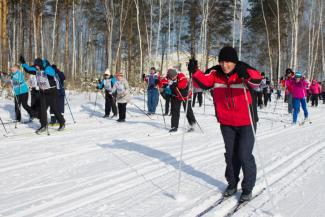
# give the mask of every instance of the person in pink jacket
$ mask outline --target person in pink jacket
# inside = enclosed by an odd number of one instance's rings
[[[319,84],[316,80],[317,79],[314,79],[311,84],[309,88],[311,95],[312,106],[313,106],[317,107],[318,105],[318,101],[319,95],[321,92],[321,88]]]
[[[294,110],[293,115],[293,124],[296,124],[297,122],[298,114],[300,110],[300,103],[304,112],[305,121],[308,117],[308,114],[306,100],[306,89],[308,85],[307,81],[304,80],[306,79],[302,79],[302,73],[299,71],[297,71],[294,78],[290,81],[290,85],[292,89],[293,105]]]

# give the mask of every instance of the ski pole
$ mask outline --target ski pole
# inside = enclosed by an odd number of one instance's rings
[[[70,114],[72,118],[74,123],[76,123],[75,119],[74,118],[73,114],[70,107],[69,101],[67,99],[66,94],[64,97],[65,99],[70,112]]]
[[[143,113],[151,120],[153,119],[143,110],[138,106],[136,104],[132,103],[129,103],[134,106]]]
[[[275,210],[275,207],[272,195],[270,191],[270,186],[267,179],[265,171],[264,163],[262,159],[258,144],[256,141],[256,132],[254,126],[252,117],[250,107],[248,100],[246,89],[244,82],[243,80],[243,89],[247,106],[249,115],[250,123],[252,129],[254,140],[254,145],[256,144],[257,151],[258,155],[262,168],[263,178],[266,184],[266,188],[269,195],[269,196],[273,210]]]
[[[8,132],[1,117],[0,116],[0,120],[4,129],[6,133],[7,135],[8,133]]]

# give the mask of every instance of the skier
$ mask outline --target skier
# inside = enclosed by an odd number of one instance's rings
[[[111,109],[113,113],[112,118],[117,116],[117,109],[116,105],[115,98],[113,95],[113,91],[112,90],[114,85],[116,81],[116,78],[110,73],[109,69],[106,69],[105,73],[104,71],[103,79],[98,81],[97,89],[105,89],[105,114],[102,118],[106,118],[110,116],[110,115]]]
[[[144,80],[147,84],[147,97],[148,115],[155,114],[157,105],[158,105],[159,99],[159,93],[158,89],[159,79],[160,79],[158,73],[157,75],[155,67],[151,67],[150,72],[150,74],[144,77],[146,78]]]
[[[251,67],[247,64],[238,60],[237,52],[234,48],[227,46],[222,48],[219,54],[219,64],[212,69],[209,74],[204,74],[198,70],[192,75],[195,86],[199,86],[204,89],[213,88],[213,96],[217,120],[219,122],[225,145],[226,153],[225,152],[226,168],[225,176],[229,185],[223,194],[226,198],[236,193],[240,170],[242,168],[244,176],[241,184],[242,188],[242,193],[240,199],[241,202],[248,201],[252,198],[252,191],[256,181],[256,166],[254,157],[252,153],[255,140],[253,126],[256,131],[256,122],[258,121],[256,100],[251,89],[259,86],[262,78],[259,72]]]
[[[129,85],[127,80],[123,77],[123,73],[119,72],[115,73],[116,81],[112,89],[113,94],[116,94],[116,98],[118,105],[118,109],[119,117],[117,121],[120,122],[125,122],[126,116],[126,108],[127,104],[130,100]]]
[[[28,104],[28,94],[29,90],[28,86],[25,81],[24,74],[20,71],[19,70],[20,66],[18,65],[14,65],[11,69],[12,75],[12,79],[11,81],[13,88],[15,107],[16,119],[19,123],[21,120],[21,104],[23,107],[28,113],[30,117],[30,122],[33,118],[31,107]]]
[[[191,97],[192,93],[189,89],[189,83],[187,79],[183,73],[179,73],[174,69],[169,69],[167,73],[168,83],[169,84],[165,86],[164,90],[165,94],[170,95],[171,95],[171,128],[168,132],[175,132],[178,130],[180,114],[180,108],[182,103],[185,111],[187,105],[187,112],[186,116],[190,126],[189,131],[193,131],[195,127],[196,121],[192,108],[191,101]]]
[[[321,87],[322,90],[322,94],[323,104],[325,104],[325,79],[321,84],[322,89]]]
[[[311,92],[311,96],[312,106],[313,106],[317,107],[318,105],[318,100],[320,92],[320,90],[321,88],[316,79],[313,79],[311,84],[309,88],[310,94]]]
[[[56,65],[52,65],[52,68],[55,70],[56,74],[57,81],[59,84],[58,95],[57,102],[58,110],[64,118],[65,99],[65,92],[64,85],[65,77],[64,73],[60,70],[58,69]],[[59,122],[58,121],[56,118],[52,109],[50,109],[51,120],[50,124],[53,125],[54,125]]]
[[[37,83],[40,89],[40,121],[41,125],[39,129],[36,130],[36,133],[39,134],[46,131],[47,127],[47,112],[48,106],[54,112],[55,116],[58,120],[60,125],[58,131],[64,130],[65,126],[65,119],[58,110],[57,103],[57,94],[58,84],[55,78],[55,70],[49,65],[48,61],[44,60],[44,61],[40,58],[36,58],[34,61],[34,65],[32,66],[27,65],[23,56],[21,56],[20,61],[23,67],[27,73],[36,75]]]
[[[290,84],[292,88],[293,106],[294,111],[293,112],[293,124],[295,124],[297,123],[297,119],[300,108],[300,104],[301,104],[303,111],[304,109],[304,116],[306,121],[308,119],[308,115],[306,99],[306,89],[308,85],[308,84],[305,79],[302,78],[302,73],[299,71],[297,71],[294,78],[291,79]]]
[[[267,106],[268,100],[268,90],[270,83],[270,81],[268,77],[266,77],[264,72],[261,73],[262,79],[260,87],[262,91],[263,97],[263,102],[265,107]]]
[[[291,114],[292,114],[293,107],[292,100],[292,86],[290,84],[291,81],[294,76],[294,71],[293,73],[292,69],[288,68],[287,70],[286,68],[285,77],[285,93],[287,97],[288,107],[288,113]]]

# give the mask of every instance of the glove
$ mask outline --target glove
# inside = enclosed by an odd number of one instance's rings
[[[172,91],[176,89],[177,87],[177,82],[173,82],[173,84],[169,85],[169,87]]]
[[[97,85],[96,88],[98,91],[100,89]]]
[[[26,62],[23,56],[20,56],[19,61],[21,64],[25,64]]]
[[[189,61],[188,66],[188,70],[191,77],[193,73],[195,73],[198,68],[198,63],[196,59],[195,58],[191,58]]]
[[[102,83],[101,82],[101,79],[98,79],[98,84]]]
[[[144,81],[146,76],[144,72],[142,75],[142,81]]]

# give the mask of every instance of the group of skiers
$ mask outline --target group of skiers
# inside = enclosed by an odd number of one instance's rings
[[[48,126],[47,113],[48,107],[50,107],[51,120],[50,124],[55,125],[58,121],[59,125],[58,131],[62,131],[65,127],[64,110],[64,101],[65,97],[64,82],[65,78],[64,73],[59,70],[55,65],[51,65],[46,59],[36,58],[33,65],[29,66],[25,61],[24,57],[22,55],[19,60],[21,65],[16,64],[11,69],[11,73],[5,73],[8,75],[3,77],[4,83],[11,84],[14,97],[16,120],[17,122],[21,122],[21,105],[26,110],[30,117],[29,122],[36,118],[40,120],[41,125],[35,132],[39,134],[46,131]],[[25,73],[29,74],[29,87],[25,80]],[[31,93],[31,104],[28,106],[29,90]]]
[[[165,100],[165,108],[164,115],[169,115],[169,107],[171,118],[171,127],[169,132],[176,132],[179,127],[180,111],[183,106],[189,126],[188,131],[193,131],[198,124],[192,108],[195,104],[196,97],[198,97],[199,106],[202,106],[202,94],[203,90],[209,90],[213,98],[216,117],[219,123],[225,146],[226,169],[225,174],[228,185],[222,196],[226,197],[233,196],[237,191],[238,187],[240,170],[243,169],[243,180],[241,184],[242,192],[240,202],[249,201],[252,197],[252,193],[256,180],[256,163],[252,153],[254,146],[258,120],[257,107],[266,106],[271,99],[273,88],[270,81],[266,76],[244,62],[239,61],[236,50],[232,47],[226,46],[221,49],[218,56],[219,64],[208,69],[204,72],[199,69],[197,60],[191,58],[187,66],[189,74],[189,79],[177,67],[169,69],[164,77],[152,66],[148,75],[142,76],[147,94],[147,100],[148,116],[155,114],[159,101],[160,93]],[[26,73],[30,74],[30,89],[25,81],[24,74],[18,65],[13,66],[11,80],[15,96],[16,120],[21,121],[20,104],[27,111],[31,118],[40,118],[41,127],[35,132],[40,133],[45,131],[47,126],[47,110],[49,106],[52,113],[51,123],[59,122],[59,130],[63,130],[65,126],[64,111],[64,74],[54,65],[50,65],[48,61],[44,59],[36,58],[32,66],[27,65],[23,57],[20,57],[21,66]],[[325,95],[317,81],[313,80],[310,85],[300,71],[294,72],[288,68],[281,84],[285,90],[289,113],[293,113],[293,124],[296,124],[299,111],[301,105],[304,111],[305,120],[308,118],[307,101],[308,91],[311,95],[312,105],[317,106],[319,94],[322,93],[325,102]],[[126,107],[131,98],[129,85],[123,73],[117,72],[113,75],[108,69],[103,73],[103,78],[98,80],[97,89],[105,91],[105,111],[104,118],[118,116],[117,122],[125,122],[126,116]],[[27,104],[29,88],[32,96],[31,107]]]

